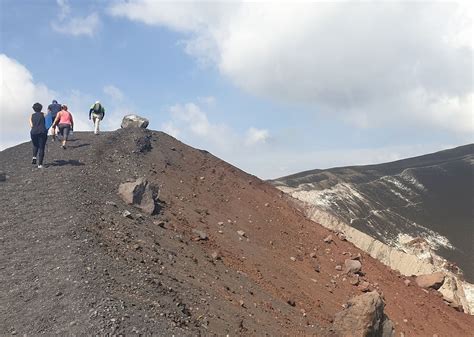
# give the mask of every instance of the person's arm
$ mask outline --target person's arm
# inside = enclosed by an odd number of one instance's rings
[[[93,109],[92,107],[89,111],[89,121],[91,118],[91,114],[93,110]]]
[[[61,113],[61,110],[57,115],[54,121],[53,122],[52,126],[51,126],[52,128],[56,127],[56,126],[59,121]]]
[[[105,116],[105,109],[102,105],[102,118],[106,117]]]
[[[30,128],[33,128],[32,117],[32,116],[31,114],[29,120]]]
[[[74,123],[73,116],[74,115],[70,114],[71,118],[71,128],[73,131],[74,127]]]

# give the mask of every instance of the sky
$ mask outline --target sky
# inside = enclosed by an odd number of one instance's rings
[[[35,101],[46,107],[53,98],[68,106],[76,121],[75,130],[92,130],[92,124],[88,119],[88,108],[98,99],[106,108],[103,130],[117,130],[124,115],[134,113],[150,119],[150,129],[163,131],[196,148],[205,149],[224,160],[260,178],[270,179],[310,169],[378,163],[424,154],[474,142],[473,6],[468,2],[350,1],[321,2],[291,1],[267,1],[245,2],[236,1],[82,0],[0,0],[0,150],[29,140],[28,116]]]

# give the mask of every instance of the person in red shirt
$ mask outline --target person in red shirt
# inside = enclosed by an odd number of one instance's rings
[[[62,137],[62,148],[66,150],[66,144],[70,132],[73,128],[74,123],[72,114],[68,111],[68,107],[66,105],[62,105],[61,110],[57,115],[52,125],[53,131],[57,125],[59,129],[59,133]]]

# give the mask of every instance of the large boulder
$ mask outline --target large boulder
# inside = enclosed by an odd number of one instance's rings
[[[350,299],[346,305],[346,309],[336,314],[333,324],[333,329],[340,337],[392,337],[394,334],[393,322],[384,314],[384,304],[383,300],[378,292],[372,291]]]
[[[144,212],[150,215],[154,213],[156,208],[156,198],[154,193],[146,179],[140,178],[133,182],[129,182],[120,184],[119,188],[118,193],[123,200],[128,204],[132,205],[140,209]]]
[[[121,124],[121,128],[147,128],[149,124],[149,123],[148,119],[142,117],[134,114],[132,114],[124,116]]]
[[[346,259],[344,265],[345,263],[345,266],[344,273],[350,274],[349,273],[355,274],[360,272],[362,266],[360,261],[351,259]]]
[[[435,272],[435,273],[417,276],[415,281],[419,287],[427,289],[429,288],[438,289],[443,285],[445,277],[445,274],[442,272]]]

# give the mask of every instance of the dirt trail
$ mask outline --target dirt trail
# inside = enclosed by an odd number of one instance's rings
[[[469,336],[474,319],[445,305],[434,292],[427,293],[414,286],[405,286],[403,278],[359,251],[349,243],[335,239],[333,243],[324,243],[322,239],[331,233],[306,219],[290,200],[270,185],[233,167],[204,151],[193,149],[162,133],[139,130],[119,130],[109,134],[76,133],[67,150],[62,150],[57,143],[50,143],[43,171],[30,166],[30,145],[24,144],[0,152],[0,167],[9,177],[0,187],[0,334],[111,334],[206,335],[331,335],[329,328],[335,314],[350,297],[361,292],[334,268],[351,254],[361,253],[365,279],[385,295],[387,315],[395,322],[398,336],[402,331],[407,336]],[[146,177],[152,184],[160,187],[161,213],[151,216],[146,215],[119,200],[117,186],[128,178]],[[198,241],[193,229],[204,231],[210,239]],[[132,211],[133,219],[123,218],[123,210]]]

